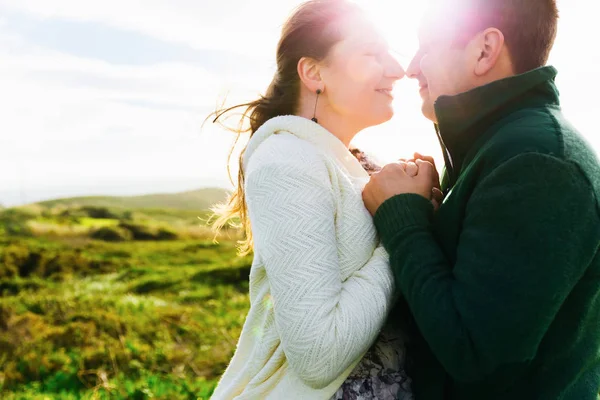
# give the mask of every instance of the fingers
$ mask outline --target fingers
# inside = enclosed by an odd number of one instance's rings
[[[417,175],[418,173],[419,168],[418,167],[414,162],[409,162],[405,164],[405,171],[408,176],[413,177]]]
[[[432,190],[432,200],[437,202],[438,204],[438,205],[442,203],[444,199],[444,195],[442,191],[439,189],[434,187]]]
[[[418,176],[425,176],[431,181],[435,173],[435,167],[430,162],[421,160],[422,159],[418,159],[414,162],[418,168]]]
[[[395,162],[384,165],[381,170],[373,174],[372,177],[379,179],[385,176],[392,175],[398,175],[405,176],[407,175],[406,170],[406,163],[402,162]]]
[[[439,174],[436,167],[435,166],[435,160],[430,156],[424,156],[419,153],[415,153],[414,155],[416,160],[419,160],[424,161],[430,163],[433,167],[433,171],[434,173],[432,177],[432,183],[433,187],[440,189],[440,179]]]
[[[433,157],[431,156],[425,156],[417,152],[415,152],[414,155],[414,160],[421,160],[429,162],[433,165],[435,165],[435,162]]]
[[[414,162],[408,161],[403,161],[403,159],[402,158],[399,162],[395,163],[395,164],[399,165],[402,169],[408,176],[412,177],[416,176],[418,172],[418,168],[416,164]]]
[[[409,158],[411,159],[405,158],[399,158],[398,161],[399,162],[409,163],[410,162],[414,163],[416,160],[416,158]]]

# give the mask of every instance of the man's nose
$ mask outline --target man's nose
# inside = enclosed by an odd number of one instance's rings
[[[417,79],[418,77],[421,73],[421,69],[420,64],[421,58],[419,54],[416,54],[411,61],[406,71],[406,74],[409,78],[413,79]]]

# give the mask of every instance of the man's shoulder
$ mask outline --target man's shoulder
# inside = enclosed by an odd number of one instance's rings
[[[557,160],[578,170],[584,180],[600,198],[600,163],[594,150],[579,131],[568,120],[563,114],[559,107],[541,107],[519,110],[499,123],[493,135],[479,153],[486,165],[486,169],[491,170],[516,157],[527,154],[534,154],[548,156]]]
[[[568,162],[585,165],[590,168],[598,167],[598,161],[594,150],[575,127],[565,117],[559,107],[549,107],[529,108],[519,110],[499,121],[490,128],[492,135],[478,153],[484,155],[491,165],[498,165],[509,159],[524,153],[534,153],[546,155]]]
[[[529,108],[516,111],[498,122],[492,128],[494,134],[485,146],[483,150],[490,155],[497,157],[500,162],[523,153],[533,152],[543,154],[551,155],[558,158],[563,159],[565,155],[564,138],[566,132],[559,122],[563,120],[562,114],[556,114],[554,110],[548,107],[541,108]]]

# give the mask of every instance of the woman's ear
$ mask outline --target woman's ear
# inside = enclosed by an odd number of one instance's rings
[[[297,70],[299,77],[302,82],[311,92],[315,92],[318,90],[324,91],[324,85],[320,75],[320,66],[318,62],[311,58],[307,57],[302,57],[298,63]]]
[[[476,60],[474,71],[475,75],[480,76],[485,75],[496,66],[499,58],[503,51],[505,42],[503,33],[499,30],[495,28],[490,28],[482,32],[476,43],[474,48]]]

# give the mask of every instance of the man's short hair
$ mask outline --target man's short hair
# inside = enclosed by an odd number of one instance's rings
[[[438,8],[437,12],[444,12],[444,18],[440,22],[454,24],[456,34],[471,39],[473,35],[486,29],[492,27],[499,29],[503,33],[507,47],[511,57],[515,73],[520,74],[544,66],[547,62],[556,36],[558,20],[558,12],[555,0],[436,0],[431,3],[432,7]]]

